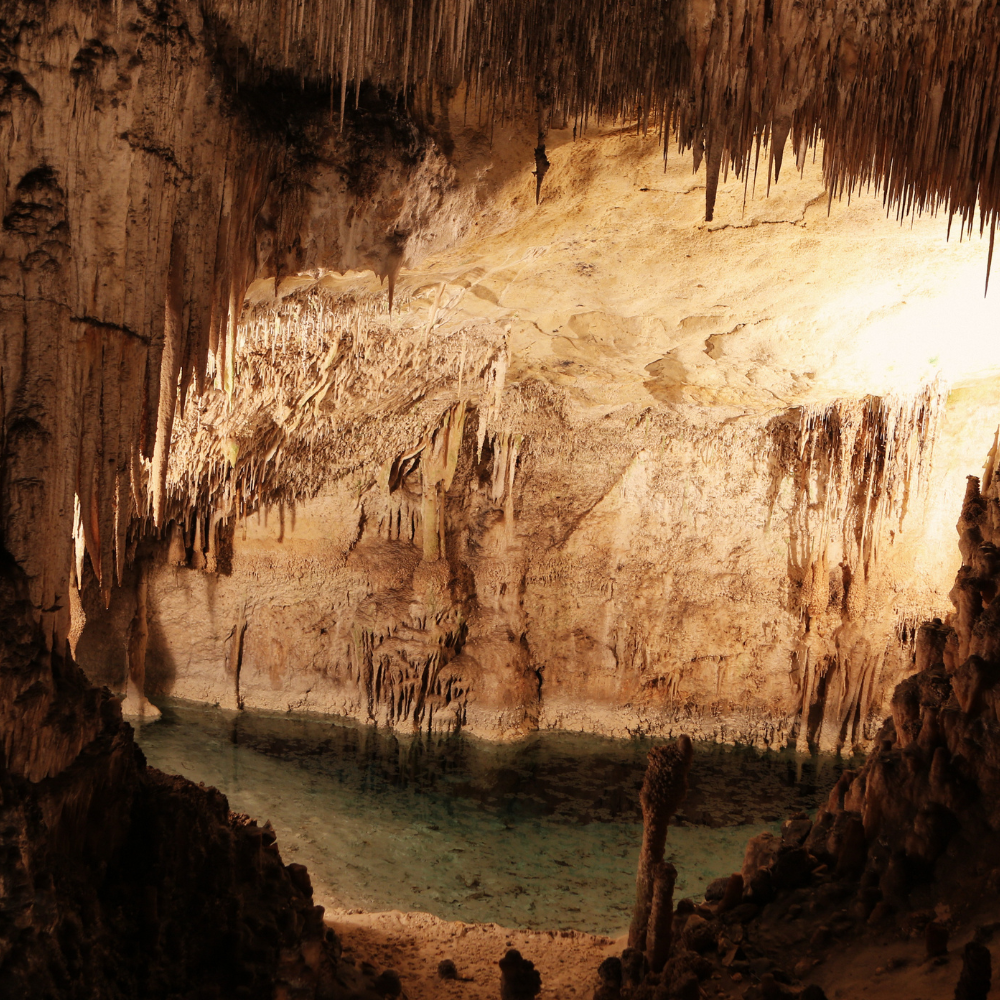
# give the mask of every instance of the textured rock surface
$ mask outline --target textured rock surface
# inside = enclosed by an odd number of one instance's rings
[[[978,298],[984,247],[943,243],[944,223],[927,221],[905,231],[884,220],[876,202],[808,207],[823,189],[815,170],[742,210],[742,186],[722,185],[715,229],[699,224],[697,181],[678,163],[665,174],[652,142],[611,136],[552,149],[547,195],[535,210],[527,171],[509,181],[460,247],[400,272],[392,320],[375,279],[361,274],[285,281],[277,304],[264,282],[254,287],[237,340],[236,395],[212,395],[175,427],[168,507],[187,532],[170,559],[217,568],[211,575],[159,564],[151,589],[150,679],[155,691],[228,705],[335,712],[409,727],[461,723],[484,735],[513,734],[540,724],[621,734],[642,731],[817,745],[866,744],[882,722],[894,684],[911,668],[914,625],[949,606],[942,582],[955,572],[951,525],[967,471],[980,465],[991,421],[1000,419],[987,371],[999,360],[983,337],[991,301]],[[95,592],[83,591],[87,622],[76,652],[93,677],[120,686],[131,585],[113,596],[110,633]],[[451,476],[443,503],[425,493],[428,457]],[[947,346],[932,346],[936,324],[957,313],[964,320]],[[425,512],[444,517],[443,531],[425,532]],[[781,281],[766,280],[772,260],[783,261]],[[662,215],[649,213],[650,197],[663,201]],[[454,419],[467,406],[461,440]]]
[[[244,816],[232,815],[222,794],[147,768],[115,699],[88,686],[80,670],[68,659],[46,651],[40,627],[24,625],[30,618],[27,581],[17,569],[6,564],[0,577],[0,681],[0,703],[8,720],[13,710],[20,725],[5,725],[4,736],[10,743],[0,769],[0,847],[3,853],[0,936],[0,992],[9,997],[146,997],[184,995],[197,983],[200,996],[270,997],[282,989],[294,996],[346,997],[366,983],[338,966],[339,945],[325,927],[303,867],[282,865],[272,834]],[[45,693],[60,710],[40,724],[30,713]],[[29,733],[18,727],[35,722]]]
[[[435,179],[448,167],[431,156],[413,126],[377,99],[356,113],[366,124],[339,134],[314,95],[238,85],[219,53],[219,28],[195,3],[23,3],[6,3],[0,11],[0,341],[0,540],[4,549],[0,602],[0,711],[3,865],[0,887],[0,992],[12,996],[233,996],[365,996],[366,979],[337,963],[303,871],[283,867],[270,834],[229,813],[222,796],[146,770],[114,700],[90,686],[65,651],[73,552],[99,576],[102,601],[126,575],[130,523],[159,496],[176,401],[227,377],[226,331],[250,281],[263,274],[309,266],[317,255],[391,273],[398,248],[392,233],[434,206]],[[430,203],[414,204],[402,179],[427,170]]]
[[[33,603],[58,635],[68,631],[69,529],[76,535],[77,575],[94,572],[106,603],[129,558],[134,517],[184,520],[195,565],[218,571],[218,529],[257,507],[357,485],[360,508],[319,533],[350,573],[315,577],[314,591],[335,596],[307,611],[307,629],[274,611],[255,623],[255,588],[222,583],[210,626],[176,602],[164,611],[206,637],[193,668],[151,622],[150,653],[174,691],[218,700],[317,708],[423,724],[432,703],[482,732],[514,732],[534,724],[670,732],[681,719],[694,731],[759,740],[865,741],[908,655],[909,621],[941,606],[910,539],[932,546],[920,502],[923,465],[920,390],[936,355],[879,380],[858,374],[900,353],[912,314],[900,306],[934,270],[913,257],[920,234],[860,251],[872,211],[852,243],[823,219],[824,187],[817,174],[789,188],[788,200],[743,214],[744,183],[720,183],[711,227],[696,228],[702,195],[680,167],[663,175],[654,140],[599,137],[572,145],[573,128],[547,127],[549,168],[541,207],[534,209],[529,132],[517,125],[495,132],[457,113],[462,97],[424,99],[425,132],[371,87],[356,87],[342,133],[327,86],[276,87],[253,52],[300,67],[302,20],[271,32],[268,12],[249,4],[240,17],[187,4],[11,6],[4,28],[3,199],[4,543],[30,577]],[[269,275],[309,272],[325,291],[301,291],[285,318],[263,301],[236,335],[244,289],[261,298]],[[839,282],[809,323],[794,300],[839,239]],[[387,324],[373,281],[322,277],[327,268],[365,267],[395,282],[404,259],[412,269],[396,282],[401,315]],[[301,600],[299,565],[269,575],[277,604]],[[905,391],[911,399],[859,405],[863,392]],[[710,257],[734,275],[727,283],[698,274]],[[242,642],[248,650],[246,694],[234,689]],[[301,679],[281,664],[291,654],[307,663]],[[961,251],[949,248],[948,278],[959,277]],[[461,403],[478,410],[468,421],[461,456]],[[449,564],[430,568],[435,534]],[[773,254],[802,261],[775,274]],[[866,460],[892,438],[885,463]],[[859,325],[879,350],[865,353]],[[800,349],[818,327],[827,337]]]
[[[872,398],[831,355],[872,367],[858,337],[802,357],[760,309],[746,316],[709,290],[657,315],[624,272],[664,269],[648,226],[644,243],[579,210],[604,146],[574,147],[566,140],[603,109],[678,137],[705,166],[705,199],[642,182],[634,190],[713,220],[694,240],[823,256],[800,235],[824,200],[872,180],[900,212],[941,207],[992,232],[1000,189],[995,4],[855,13],[760,2],[740,11],[694,3],[647,15],[626,4],[307,3],[9,0],[0,11],[0,541],[17,565],[3,570],[0,679],[4,859],[2,966],[9,990],[89,995],[225,994],[240,977],[251,995],[332,995],[357,988],[324,936],[302,871],[283,868],[264,832],[230,816],[220,797],[145,772],[112,701],[87,685],[64,650],[73,575],[83,587],[74,637],[96,670],[147,647],[147,674],[165,689],[229,703],[323,708],[406,725],[463,725],[498,735],[540,724],[667,731],[676,726],[757,740],[814,739],[824,746],[863,740],[909,655],[912,622],[936,601],[919,552],[935,535],[925,493],[939,408],[917,365],[876,392],[904,388],[904,399]],[[922,645],[919,679],[901,690],[896,735],[913,780],[878,820],[904,851],[875,869],[886,902],[932,857],[962,809],[963,782],[991,782],[989,754],[974,747],[991,686],[989,630],[969,631],[993,593],[991,555],[983,549],[958,587],[953,681]],[[773,244],[735,224],[739,185],[718,185],[726,155],[747,183],[751,155],[771,135],[766,174],[776,175],[789,131],[799,166],[822,127],[827,191],[815,190],[776,225]],[[880,803],[875,780],[894,765],[890,747],[864,773],[872,789],[832,803],[824,849],[845,871],[862,858],[855,804]],[[600,265],[583,252],[584,229],[598,223],[617,239],[603,248],[611,309],[578,294]],[[860,323],[892,357],[908,313]],[[786,890],[802,875],[802,848],[759,883]],[[550,164],[532,236],[501,240],[538,198],[542,165]],[[761,258],[730,291],[775,282],[775,267]],[[343,268],[366,269],[388,282],[388,303],[366,278],[329,279]],[[274,278],[308,275],[284,306],[266,300],[290,290]],[[849,309],[895,309],[898,289]],[[617,161],[623,176],[652,175],[633,154]],[[149,570],[148,616],[129,605]],[[560,233],[554,213],[575,209],[580,230]],[[684,985],[702,966],[689,957],[670,971]],[[470,97],[476,126],[458,126],[457,108]],[[816,357],[824,362],[825,391],[810,388]],[[864,257],[839,272],[867,282]],[[524,110],[537,122],[494,130]],[[710,286],[677,269],[683,288]],[[852,330],[819,318],[833,339]],[[762,298],[786,311],[791,292]],[[711,937],[693,922],[690,943]]]

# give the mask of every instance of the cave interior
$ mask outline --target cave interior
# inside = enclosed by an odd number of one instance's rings
[[[994,250],[1000,202],[1000,0],[167,0],[0,0],[0,996],[21,1000],[452,1000],[795,1000],[998,1000],[1000,929],[1000,336]]]

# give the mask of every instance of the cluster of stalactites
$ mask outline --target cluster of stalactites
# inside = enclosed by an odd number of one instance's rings
[[[331,105],[341,111],[359,96],[363,80],[399,94],[415,108],[428,110],[463,87],[475,114],[491,120],[538,110],[540,127],[554,120],[578,130],[601,118],[636,120],[640,129],[656,128],[707,161],[707,215],[711,219],[720,173],[732,166],[744,179],[757,172],[761,148],[769,142],[768,179],[778,174],[788,134],[800,165],[822,131],[825,169],[831,198],[873,183],[884,191],[888,209],[901,214],[946,209],[971,230],[980,204],[979,225],[993,232],[1000,200],[1000,0],[971,5],[950,1],[933,7],[883,0],[875,6],[803,4],[792,0],[747,0],[733,5],[716,0],[418,0],[215,0],[215,5],[262,67],[287,69],[331,86]]]
[[[507,350],[504,332],[487,325],[453,329],[428,326],[406,292],[396,298],[403,315],[390,322],[385,296],[374,292],[355,295],[333,294],[314,287],[276,302],[246,309],[234,338],[231,393],[220,375],[211,391],[191,400],[172,428],[171,458],[160,522],[219,524],[270,504],[291,503],[314,495],[324,482],[350,476],[359,497],[380,485],[404,459],[419,457],[428,492],[451,482],[468,406],[480,406],[480,435],[496,434]],[[425,531],[432,531],[436,519],[427,516]]]
[[[789,537],[789,567],[800,615],[800,639],[796,654],[801,680],[801,722],[796,746],[804,751],[813,740],[824,751],[868,742],[880,726],[888,690],[885,685],[912,654],[916,620],[926,615],[926,608],[897,607],[895,628],[870,618],[869,596],[886,585],[886,575],[892,565],[890,552],[909,515],[918,517],[928,494],[930,461],[945,396],[935,384],[911,399],[872,397],[799,410],[798,420],[773,421],[768,446],[762,451],[772,470],[771,503],[790,486],[792,506]],[[808,722],[815,702],[822,702],[822,713],[813,726]]]
[[[859,400],[840,400],[826,406],[798,410],[798,422],[783,425],[779,434],[774,428],[763,452],[773,467],[772,505],[781,482],[790,478],[797,508],[803,520],[802,540],[818,539],[821,547],[831,540],[832,533],[838,531],[844,559],[853,574],[867,578],[875,565],[888,527],[899,530],[920,492],[927,489],[930,457],[945,396],[935,384],[908,400],[869,396]],[[823,554],[814,550],[800,553],[803,564]]]

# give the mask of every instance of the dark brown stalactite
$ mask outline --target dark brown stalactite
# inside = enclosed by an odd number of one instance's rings
[[[536,179],[536,206],[540,200],[540,191],[545,176],[549,168],[550,164],[546,154],[544,139],[544,134],[539,132],[538,143],[534,151],[535,165],[534,175]]]
[[[705,217],[706,221],[713,221],[722,160],[723,150],[721,138],[711,132],[707,141],[706,158],[706,212]]]
[[[359,32],[351,27],[352,0],[303,0],[300,31],[283,34],[269,29],[275,14],[262,0],[215,0],[219,17],[231,18],[260,67],[285,66],[304,79],[326,79],[341,45],[340,86],[360,75],[387,89],[404,90],[410,77],[411,52],[427,52],[427,94],[436,92],[438,83],[465,84],[484,97],[489,113],[507,117],[529,108],[539,79],[546,79],[552,110],[574,120],[639,115],[645,128],[649,114],[659,114],[684,149],[697,145],[705,132],[719,137],[722,155],[742,177],[760,136],[773,134],[772,168],[779,175],[783,138],[793,133],[797,163],[822,134],[826,180],[838,196],[872,184],[883,190],[889,204],[905,212],[944,211],[957,214],[970,232],[979,199],[988,225],[1000,206],[1000,58],[1000,4],[994,1],[973,6],[947,5],[929,12],[906,2],[884,2],[863,11],[850,4],[827,9],[760,0],[734,10],[723,3],[680,0],[581,4],[566,0],[459,0],[445,5],[429,0],[397,0],[369,13],[370,30]]]

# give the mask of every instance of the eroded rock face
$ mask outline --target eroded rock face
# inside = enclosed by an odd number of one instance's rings
[[[210,615],[164,595],[165,619],[182,617],[201,638],[193,660],[153,621],[150,656],[162,662],[160,690],[223,702],[339,711],[414,725],[459,722],[493,734],[552,724],[610,732],[687,730],[760,742],[864,743],[908,657],[912,621],[939,608],[902,526],[914,527],[931,425],[918,416],[922,402],[837,402],[811,391],[809,364],[766,360],[777,335],[768,315],[739,318],[691,272],[692,309],[654,315],[650,303],[681,300],[678,288],[657,284],[631,315],[580,290],[596,275],[637,294],[606,261],[626,249],[640,272],[663,270],[656,237],[636,247],[618,232],[595,265],[583,240],[539,214],[538,235],[503,242],[536,198],[523,127],[513,125],[490,150],[492,131],[457,114],[460,95],[431,96],[423,131],[387,96],[357,83],[342,122],[329,109],[330,92],[302,80],[295,95],[240,49],[244,24],[182,2],[151,6],[51,5],[40,18],[22,4],[5,21],[4,268],[5,543],[29,574],[33,603],[57,635],[67,632],[68,531],[76,536],[76,576],[94,572],[106,604],[150,518],[166,534],[175,520],[193,567],[217,572],[220,540],[246,513],[356,487],[359,507],[319,533],[331,558],[312,586],[335,600],[303,599],[301,565],[282,561],[267,584],[287,597],[260,600],[248,547]],[[608,156],[596,142],[575,147],[570,120],[550,122],[545,198],[589,232],[608,220],[582,214]],[[796,205],[743,217],[743,183],[720,183],[713,226],[697,239],[742,239],[722,230],[787,223],[786,253],[815,253],[804,231],[826,200],[817,181]],[[347,315],[328,327],[324,309],[251,318],[236,335],[240,304],[278,273],[324,288]],[[612,164],[665,215],[685,212],[691,190],[651,187],[645,158],[629,146]],[[325,271],[364,267],[393,283],[406,259],[412,279],[394,292],[402,317],[385,322],[383,298]],[[516,315],[518,275],[538,268],[553,303]],[[573,283],[551,265],[555,246],[573,255]],[[457,413],[463,403],[475,426],[475,459]],[[669,247],[672,266],[695,236],[686,232]],[[759,411],[777,398],[790,406],[762,422]],[[517,391],[499,393],[508,367]],[[620,187],[601,206],[617,212]]]
[[[998,796],[1000,727],[996,709],[1000,673],[994,605],[997,567],[993,552],[1000,529],[1000,485],[995,478],[995,455],[991,455],[983,482],[971,475],[958,526],[963,561],[952,595],[956,610],[946,619],[922,624],[916,641],[921,670],[896,686],[891,711],[865,764],[856,771],[845,771],[815,819],[799,813],[785,821],[779,837],[765,832],[749,842],[742,872],[709,889],[704,905],[682,899],[675,910],[673,951],[661,977],[642,976],[631,992],[609,984],[601,972],[603,996],[670,998],[684,995],[684,983],[713,977],[722,995],[768,997],[825,996],[821,987],[845,982],[843,971],[866,942],[875,944],[882,974],[925,963],[943,964],[955,939],[964,938],[962,971],[954,969],[948,985],[938,983],[936,996],[987,995],[992,971],[989,944],[997,930],[995,889],[1000,873]],[[885,984],[883,996],[902,995],[904,980]],[[743,900],[728,899],[728,884],[741,887]]]
[[[997,626],[992,600],[996,592],[995,540],[1000,524],[1000,499],[991,461],[981,493],[979,477],[971,477],[958,526],[963,561],[952,595],[956,610],[946,620],[925,624],[918,634],[919,661],[924,668],[898,686],[891,701],[892,713],[879,734],[875,748],[861,772],[844,774],[817,822],[824,829],[851,818],[862,825],[867,840],[874,843],[873,858],[882,874],[882,891],[890,896],[930,874],[959,829],[965,839],[997,830],[1000,818],[995,805],[1000,787],[994,752],[1000,729],[994,708],[996,686],[999,680]]]
[[[221,793],[148,769],[114,698],[91,687],[70,658],[46,651],[41,627],[30,625],[29,581],[9,564],[0,572],[0,677],[6,751],[0,771],[0,849],[3,853],[0,938],[0,991],[10,997],[161,996],[188,992],[195,983],[205,996],[271,997],[282,988],[297,996],[346,997],[356,985],[350,970],[338,970],[338,943],[324,925],[304,868],[282,865],[273,834],[246,817],[231,814]],[[39,720],[29,710],[46,692],[59,710]]]
[[[912,667],[914,626],[925,617],[944,614],[956,557],[947,537],[965,473],[982,459],[982,426],[998,412],[978,369],[988,356],[972,335],[982,317],[971,315],[940,355],[922,356],[912,338],[921,321],[961,309],[968,268],[981,280],[984,248],[940,243],[945,225],[883,230],[872,204],[827,211],[817,170],[742,209],[742,184],[722,185],[716,224],[698,224],[700,193],[684,165],[664,169],[652,142],[615,135],[549,146],[552,168],[538,209],[527,167],[485,201],[460,241],[401,270],[390,317],[385,290],[370,273],[312,274],[252,285],[235,342],[233,396],[220,388],[191,401],[174,427],[159,539],[171,562],[213,573],[157,570],[150,605],[152,690],[229,705],[336,712],[406,727],[465,725],[484,735],[511,735],[541,724],[620,734],[642,731],[818,746],[868,745],[886,712],[894,684]],[[89,619],[77,653],[92,676],[119,686],[130,610],[129,585],[112,599],[118,631],[87,652],[104,628],[98,596],[82,595]],[[473,131],[456,131],[456,164],[475,147]],[[943,376],[968,387],[927,384],[941,361]],[[506,145],[497,169],[513,169]]]
[[[148,675],[151,691],[236,707],[329,712],[406,728],[463,726],[492,737],[550,725],[622,735],[636,731],[819,746],[865,745],[878,730],[894,685],[911,670],[918,609],[937,610],[945,596],[926,586],[927,552],[929,443],[947,414],[932,394],[905,405],[876,400],[730,420],[722,429],[679,407],[617,409],[599,417],[574,406],[563,392],[538,380],[508,386],[495,406],[496,356],[468,336],[462,402],[455,374],[433,382],[422,420],[444,407],[444,420],[424,433],[396,409],[411,398],[391,374],[381,385],[386,401],[337,388],[337,407],[302,424],[317,434],[311,453],[307,432],[269,422],[277,457],[257,472],[259,450],[227,436],[252,425],[237,418],[199,416],[202,439],[224,438],[240,453],[220,501],[171,527],[151,550]],[[76,655],[96,679],[120,688],[131,608],[129,587],[116,594],[106,615],[87,570]],[[262,484],[301,474],[318,494],[240,512],[241,478],[258,475]],[[382,329],[369,334],[408,351],[407,336]]]
[[[325,98],[275,85],[238,85],[236,71],[223,60],[225,26],[184,0],[174,3],[10,3],[3,14],[0,98],[0,215],[4,227],[0,259],[0,365],[4,373],[4,543],[27,572],[35,605],[48,616],[49,628],[64,636],[69,551],[65,540],[75,531],[107,594],[126,563],[128,526],[136,516],[159,512],[176,403],[210,385],[231,386],[233,357],[229,328],[252,280],[313,267],[363,266],[394,278],[408,232],[425,229],[452,180],[451,169],[406,116],[368,90],[344,130],[331,123]]]

